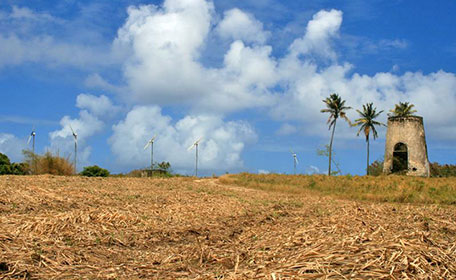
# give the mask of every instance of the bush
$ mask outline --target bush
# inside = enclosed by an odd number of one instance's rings
[[[106,169],[104,169],[96,165],[92,166],[84,167],[84,170],[79,174],[81,175],[89,177],[108,177],[110,174],[108,170]]]
[[[369,175],[374,176],[379,176],[383,174],[383,160],[376,160],[370,164],[368,168]]]
[[[8,157],[4,154],[0,153],[0,175],[12,174],[13,175],[25,175],[30,173],[30,169],[26,163],[11,163]]]
[[[5,165],[10,165],[11,163],[7,155],[6,155],[2,153],[0,153],[0,166]]]
[[[435,162],[430,164],[430,169],[431,177],[452,177],[456,176],[456,165],[452,165],[450,164],[440,165],[439,163]]]
[[[60,157],[58,153],[55,155],[48,151],[42,156],[33,153],[33,152],[27,150],[23,151],[25,159],[26,164],[32,168],[34,174],[41,174],[64,175],[74,175],[74,167],[69,158]]]

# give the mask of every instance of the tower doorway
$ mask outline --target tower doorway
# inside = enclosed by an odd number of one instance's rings
[[[393,157],[392,172],[395,173],[402,173],[407,171],[408,169],[408,149],[406,144],[402,143],[398,143],[394,146]]]

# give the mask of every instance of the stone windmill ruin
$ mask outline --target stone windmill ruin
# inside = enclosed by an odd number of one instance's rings
[[[415,176],[424,176],[428,177],[430,174],[430,167],[428,158],[424,127],[422,117],[411,115],[404,116],[392,116],[388,117],[385,152],[383,173],[388,174],[394,173]],[[408,103],[400,103],[399,106],[404,104],[408,105]],[[411,104],[410,108],[414,106]]]

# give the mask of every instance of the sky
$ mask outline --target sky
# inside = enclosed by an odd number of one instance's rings
[[[95,164],[120,174],[150,165],[150,151],[142,148],[155,134],[154,162],[169,161],[174,172],[190,175],[194,173],[195,151],[186,149],[198,138],[204,137],[199,146],[199,175],[245,172],[260,173],[293,173],[293,159],[290,149],[298,154],[297,174],[327,173],[327,159],[316,153],[329,143],[330,132],[326,123],[328,116],[319,112],[324,108],[323,100],[335,91],[354,109],[348,110],[348,117],[355,121],[363,104],[373,102],[377,110],[384,110],[378,119],[386,124],[387,113],[397,102],[410,102],[424,119],[430,162],[456,164],[456,36],[455,1],[379,1],[321,1],[235,0],[96,1],[2,0],[0,5],[0,151],[16,162],[23,160],[22,150],[31,148],[27,141],[32,129],[36,130],[36,153],[51,151],[72,159],[74,146],[70,125],[78,135],[78,169]],[[344,121],[338,121],[334,142],[334,154],[343,174],[365,174],[366,139]],[[371,142],[371,161],[383,159],[386,129],[379,127],[379,138]]]

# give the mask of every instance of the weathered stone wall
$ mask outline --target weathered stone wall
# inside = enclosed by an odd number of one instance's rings
[[[429,176],[430,174],[429,164],[425,134],[422,117],[414,116],[408,117],[389,117],[388,119],[385,150],[384,167],[383,173],[388,174],[392,173],[393,161],[393,156],[394,148],[397,143],[403,143],[407,145],[408,151],[408,169],[406,173],[407,175],[418,176]]]

